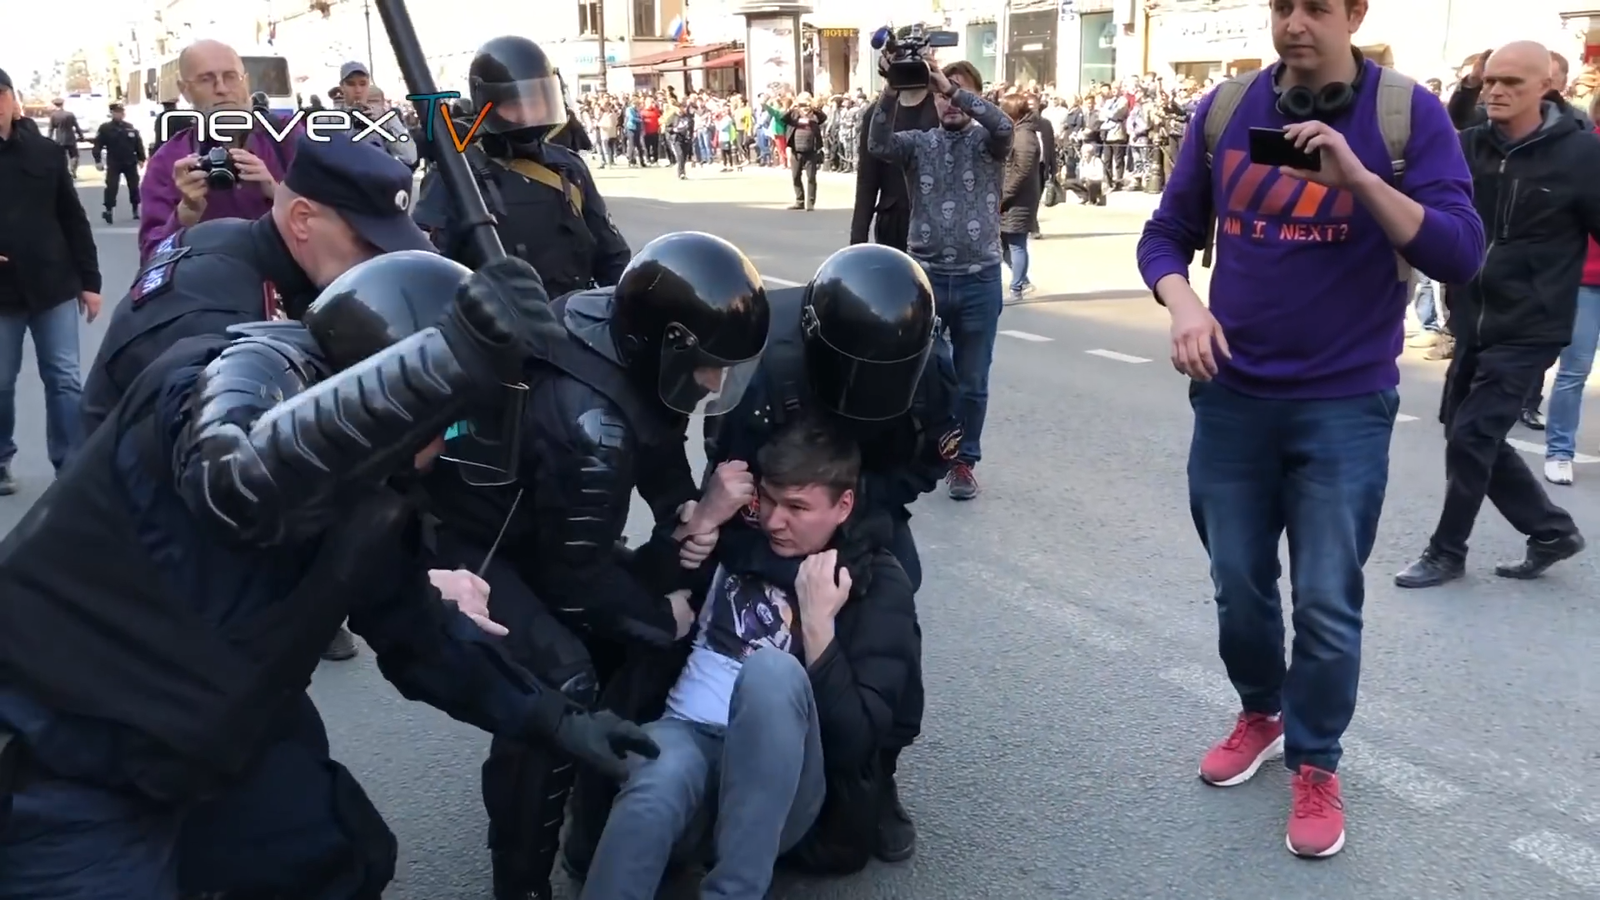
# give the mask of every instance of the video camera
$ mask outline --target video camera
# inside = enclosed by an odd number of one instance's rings
[[[896,30],[884,25],[872,35],[871,45],[874,50],[887,50],[890,58],[886,70],[880,70],[890,88],[897,90],[913,90],[927,87],[930,79],[929,65],[922,55],[926,48],[953,47],[959,45],[959,36],[953,31],[927,30],[924,24],[917,23]]]

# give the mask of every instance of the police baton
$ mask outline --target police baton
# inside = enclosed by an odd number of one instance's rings
[[[445,186],[454,200],[462,225],[467,228],[480,265],[506,258],[506,254],[482,195],[463,154],[439,152],[432,156]],[[438,93],[404,0],[374,0],[410,96],[433,95]],[[433,118],[445,116],[444,104],[437,99],[415,100],[418,117],[425,126],[424,133],[433,133],[430,129]]]

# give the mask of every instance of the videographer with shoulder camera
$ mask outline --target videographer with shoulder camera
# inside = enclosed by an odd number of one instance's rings
[[[257,219],[271,209],[276,185],[282,180],[292,160],[295,135],[288,136],[282,145],[257,129],[245,137],[240,146],[201,145],[191,130],[172,135],[150,158],[140,190],[141,212],[139,238],[141,265],[164,239],[179,230],[207,220],[226,218]],[[187,47],[178,57],[179,84],[183,97],[203,116],[221,110],[251,110],[251,90],[242,59],[232,47],[218,41],[201,41]]]
[[[897,89],[886,87],[871,113],[867,148],[873,156],[904,169],[911,184],[908,253],[927,269],[940,315],[950,336],[961,392],[962,440],[948,478],[949,495],[956,500],[974,499],[980,490],[973,469],[981,458],[980,439],[987,407],[989,374],[1002,306],[1000,212],[1003,171],[1012,145],[1012,122],[998,107],[980,98],[982,77],[970,62],[960,61],[939,69],[930,67],[929,83],[940,117],[940,127],[919,131],[896,132],[892,123],[900,102]],[[885,47],[885,66],[893,62]]]
[[[1202,756],[1200,779],[1218,788],[1242,784],[1279,754],[1293,774],[1286,844],[1299,857],[1328,857],[1345,845],[1345,810],[1338,777],[1342,737],[1355,712],[1361,659],[1365,565],[1376,538],[1386,490],[1411,268],[1459,285],[1472,279],[1484,257],[1484,227],[1473,205],[1473,183],[1456,133],[1436,98],[1420,85],[1359,55],[1350,40],[1367,15],[1368,0],[1275,0],[1269,15],[1278,62],[1219,85],[1197,108],[1159,208],[1145,226],[1136,255],[1144,280],[1171,315],[1172,365],[1186,376],[1195,420],[1188,464],[1189,503],[1209,558],[1220,631],[1220,654],[1241,705],[1230,732]],[[1189,283],[1189,262],[1205,246],[1213,219],[1219,219],[1209,308]],[[1288,532],[1294,639],[1286,668],[1279,541]]]
[[[859,142],[856,193],[849,238],[851,245],[869,242],[869,228],[872,242],[906,251],[910,224],[910,203],[906,171],[899,165],[872,157],[867,145],[870,128],[859,128]],[[924,87],[898,90],[896,107],[891,117],[891,126],[895,132],[920,132],[940,127],[940,116],[932,94]],[[879,75],[888,80],[889,70],[887,61],[880,58]]]

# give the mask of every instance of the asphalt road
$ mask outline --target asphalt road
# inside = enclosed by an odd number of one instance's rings
[[[1190,424],[1182,380],[1165,363],[1165,317],[1140,288],[1132,263],[1133,238],[1145,214],[1143,198],[1119,198],[1111,209],[1056,208],[1045,213],[1049,239],[1036,247],[1038,299],[1004,311],[978,501],[958,506],[938,493],[918,502],[914,523],[928,576],[921,595],[929,703],[924,740],[902,762],[904,796],[922,831],[917,859],[840,881],[783,885],[778,897],[1032,900],[1170,898],[1572,898],[1600,896],[1600,579],[1594,550],[1530,584],[1494,579],[1491,562],[1521,555],[1521,539],[1492,512],[1483,514],[1467,579],[1438,590],[1403,593],[1389,579],[1422,548],[1441,506],[1443,441],[1434,422],[1442,365],[1407,358],[1385,519],[1370,567],[1364,687],[1342,772],[1349,823],[1349,849],[1327,862],[1301,862],[1283,850],[1288,775],[1275,765],[1249,784],[1227,791],[1205,787],[1194,777],[1199,755],[1228,729],[1236,704],[1215,654],[1215,622],[1205,559],[1187,516],[1184,462]],[[324,665],[313,685],[340,757],[360,776],[402,840],[403,865],[389,896],[406,900],[465,900],[486,896],[487,867],[476,775],[488,739],[388,690],[365,653],[357,662]],[[622,171],[600,174],[616,220],[636,247],[663,231],[694,227],[737,241],[775,283],[803,280],[846,233],[848,182],[825,177],[818,211],[789,213],[787,180],[768,173],[691,176]],[[39,384],[29,361],[19,386],[20,496],[0,500],[0,526],[9,528],[47,478]],[[1591,536],[1600,536],[1600,467],[1583,464],[1575,487],[1553,489]],[[98,228],[109,294],[132,279],[135,250],[130,226]],[[1600,455],[1597,415],[1579,445]],[[86,331],[85,359],[98,338],[98,326]]]

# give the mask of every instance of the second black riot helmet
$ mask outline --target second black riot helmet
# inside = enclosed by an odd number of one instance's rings
[[[323,290],[301,320],[334,368],[342,371],[441,322],[449,311],[459,288],[471,275],[470,269],[443,256],[423,251],[403,251],[379,256],[351,268]],[[515,482],[527,385],[505,385],[503,393],[449,427],[440,459],[458,465],[467,484],[496,485]]]
[[[714,235],[696,232],[675,232],[654,239],[633,257],[614,290],[612,330],[620,356],[640,385],[656,391],[664,404],[677,412],[719,415],[738,405],[759,363],[770,329],[770,309],[761,277],[752,262],[734,245]]]
[[[939,327],[931,285],[921,266],[905,253],[884,245],[862,244],[841,249],[825,260],[807,287],[802,313],[802,330],[811,387],[819,402],[844,417],[875,422],[900,416],[910,408]]]
[[[494,38],[480,46],[469,68],[470,94],[473,108],[483,114],[482,128],[489,133],[504,136],[513,140],[530,141],[541,137],[550,127],[563,124],[568,120],[560,79],[543,50],[531,40],[515,36],[502,36]]]

